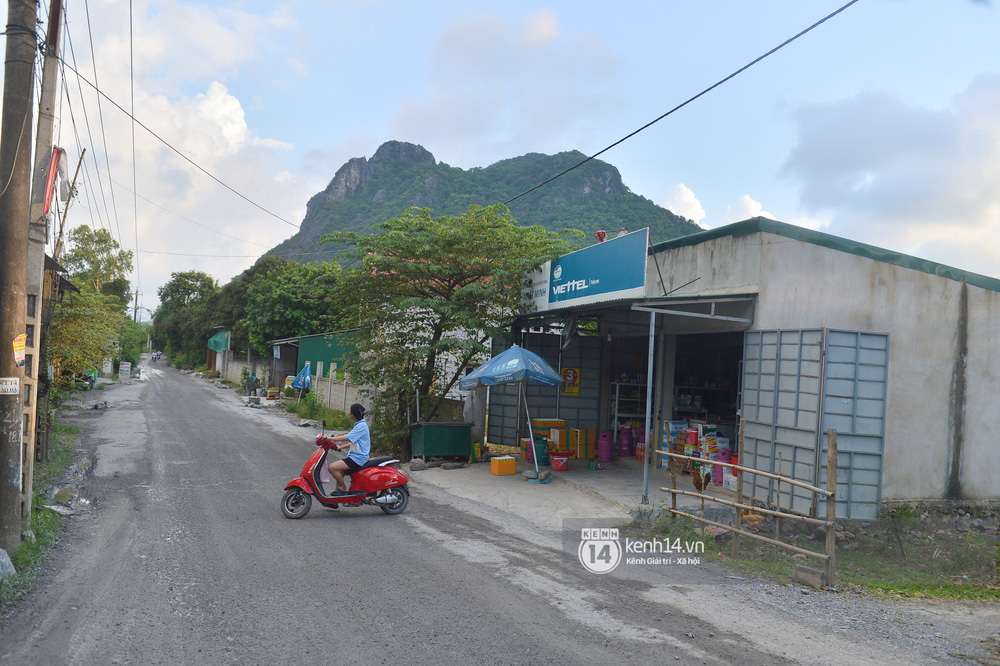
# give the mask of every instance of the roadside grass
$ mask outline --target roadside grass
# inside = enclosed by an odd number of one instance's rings
[[[36,492],[33,497],[30,528],[34,538],[24,540],[10,556],[17,573],[0,578],[0,623],[10,607],[33,589],[38,581],[40,565],[51,559],[53,546],[61,536],[66,520],[59,514],[42,506],[49,501],[46,492],[74,461],[76,442],[81,429],[56,424],[52,430],[49,448],[50,455],[47,461],[35,464],[33,486]]]
[[[885,521],[869,525],[847,525],[843,536],[838,536],[835,567],[836,588],[860,590],[872,594],[904,597],[1000,601],[1000,544],[995,533],[959,532],[953,527],[942,529],[942,525],[927,521],[913,521],[905,531],[895,533],[886,527]],[[741,539],[739,555],[732,557],[732,537],[730,533],[705,534],[700,523],[686,518],[672,518],[669,514],[660,516],[654,524],[634,528],[661,539],[701,540],[705,543],[702,561],[718,564],[745,574],[788,583],[795,564],[803,564],[822,570],[825,564],[818,558],[793,557],[791,552],[747,538]],[[810,531],[796,530],[787,520],[782,522],[782,541],[806,550],[821,553],[825,551],[825,538]],[[774,539],[774,522],[769,518],[756,529],[756,533]]]
[[[280,401],[280,406],[287,411],[296,414],[302,418],[318,421],[326,420],[326,428],[332,430],[350,430],[353,425],[346,413],[342,411],[332,409],[322,404],[322,392],[318,389],[312,389],[299,400],[285,398]]]

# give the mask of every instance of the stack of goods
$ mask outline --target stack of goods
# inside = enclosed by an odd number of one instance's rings
[[[597,432],[593,429],[569,429],[569,447],[570,457],[574,457],[583,460],[589,460],[597,457]]]
[[[569,431],[565,420],[561,419],[547,418],[536,418],[531,421],[532,428],[536,437],[543,435],[548,441],[548,451],[569,454]]]
[[[671,421],[665,421],[663,436],[664,448],[668,448],[673,453],[684,454],[686,438],[687,421]],[[670,459],[666,456],[660,456],[659,467],[664,468],[668,468]]]

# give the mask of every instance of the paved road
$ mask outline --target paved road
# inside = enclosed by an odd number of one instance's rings
[[[83,428],[84,472],[77,482],[81,512],[70,520],[70,531],[39,590],[19,606],[0,631],[0,664],[250,664],[330,662],[447,664],[654,663],[888,662],[868,647],[806,635],[800,627],[760,621],[698,568],[673,567],[662,571],[595,576],[574,565],[560,534],[517,520],[516,516],[463,501],[442,491],[416,484],[408,510],[401,516],[386,516],[376,506],[332,511],[315,504],[305,520],[287,520],[278,509],[284,484],[296,475],[313,448],[314,432],[241,405],[231,392],[158,365],[146,367],[146,380],[87,395],[111,403],[111,410],[81,410],[68,419]],[[728,621],[757,622],[762,640],[753,641],[725,630]]]

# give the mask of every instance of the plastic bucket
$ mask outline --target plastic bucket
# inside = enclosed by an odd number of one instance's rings
[[[568,467],[567,463],[568,461],[568,455],[564,452],[557,453],[553,451],[550,455],[552,471],[567,471]]]

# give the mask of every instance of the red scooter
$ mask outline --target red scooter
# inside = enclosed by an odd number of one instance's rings
[[[350,474],[351,484],[347,494],[334,496],[326,492],[321,476],[327,468],[327,457],[331,449],[337,448],[337,444],[325,434],[319,434],[316,440],[317,449],[306,462],[299,476],[286,485],[281,507],[285,517],[296,519],[304,517],[310,510],[313,496],[324,506],[335,509],[344,506],[376,505],[387,514],[394,515],[403,513],[409,500],[408,478],[393,465],[400,461],[390,456],[370,458],[362,468]],[[332,491],[335,483],[331,480],[326,482]]]

